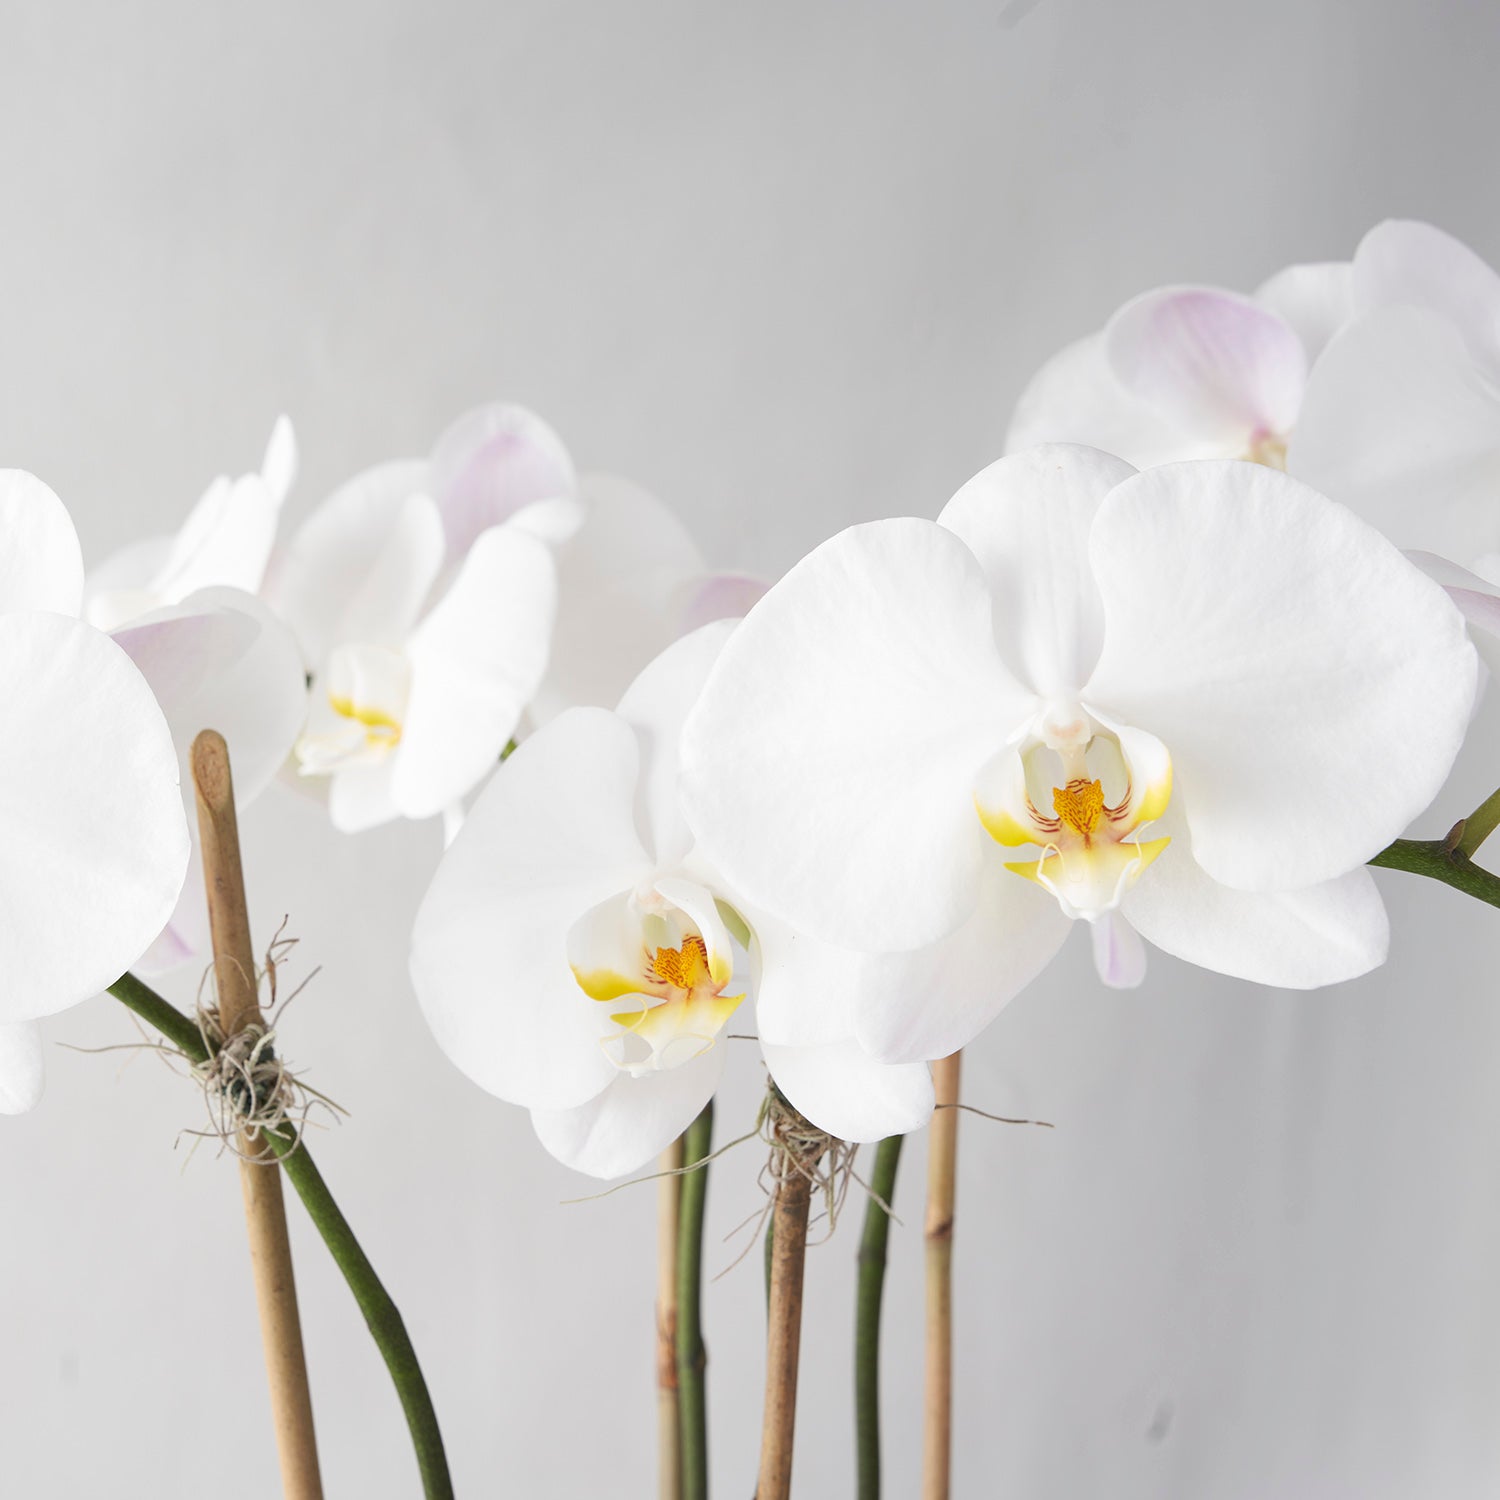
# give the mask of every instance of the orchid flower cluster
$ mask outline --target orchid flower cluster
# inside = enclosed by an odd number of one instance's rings
[[[716,1091],[731,1036],[752,1035],[779,1091],[828,1135],[858,1143],[918,1129],[934,1109],[929,1064],[969,1044],[1083,924],[1105,985],[1139,985],[1151,946],[1224,975],[1300,989],[1356,978],[1384,961],[1388,918],[1366,865],[1438,797],[1466,734],[1482,670],[1468,632],[1500,628],[1500,277],[1460,243],[1423,224],[1387,222],[1346,263],[1292,266],[1249,295],[1196,285],[1146,292],[1046,364],[1023,393],[1002,455],[935,515],[859,524],[823,543],[773,585],[713,569],[665,506],[627,481],[578,473],[559,435],[528,410],[496,404],[460,418],[422,458],[359,473],[279,538],[298,461],[290,425],[278,421],[259,471],[211,484],[175,535],[136,544],[87,573],[63,503],[29,474],[0,475],[0,664],[18,733],[8,737],[7,998],[0,1002],[0,1108],[28,1109],[42,1089],[38,1021],[95,993],[130,966],[151,973],[204,961],[208,934],[182,765],[194,732],[210,724],[227,736],[241,811],[277,781],[324,797],[332,828],[351,834],[397,818],[433,820],[446,848],[414,924],[410,977],[438,1045],[479,1087],[530,1110],[541,1144],[566,1164],[603,1178],[636,1171],[679,1135]]]

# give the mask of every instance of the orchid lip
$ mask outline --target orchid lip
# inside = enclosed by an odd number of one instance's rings
[[[1050,891],[1068,917],[1092,921],[1117,908],[1138,878],[1168,844],[1169,838],[1141,841],[1140,830],[1164,814],[1171,797],[1171,763],[1164,746],[1147,733],[1110,721],[1079,703],[1049,702],[1036,714],[1025,734],[982,769],[975,792],[976,810],[986,830],[1001,844],[1012,847],[1035,845],[1041,852],[1035,861],[1006,862],[1009,869]],[[1049,782],[1051,812],[1037,806]]]
[[[581,991],[599,1003],[633,1000],[639,1003],[610,1011],[611,1029],[599,1040],[606,1057],[622,1072],[634,1077],[677,1068],[698,1058],[714,1046],[725,1024],[746,996],[723,994],[734,974],[728,935],[722,928],[713,896],[705,889],[671,877],[642,882],[581,916],[568,936],[569,964]],[[691,892],[682,896],[693,912],[674,903],[660,886]]]

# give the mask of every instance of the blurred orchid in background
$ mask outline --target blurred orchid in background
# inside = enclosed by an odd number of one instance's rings
[[[429,461],[389,463],[367,471],[340,488],[304,522],[272,569],[265,596],[297,632],[311,678],[311,706],[295,752],[302,776],[327,778],[330,816],[337,829],[353,832],[399,817],[444,816],[455,828],[462,801],[497,763],[546,671],[556,608],[556,549],[583,521],[571,463],[555,432],[522,408],[495,405],[462,418],[440,438]]]
[[[84,618],[107,631],[165,607],[177,606],[201,588],[231,587],[252,595],[259,592],[274,545],[281,509],[294,481],[297,467],[296,441],[290,421],[283,415],[274,424],[260,471],[232,479],[222,475],[212,482],[175,535],[148,539],[122,549],[89,573],[84,585]]]
[[[136,967],[145,974],[158,974],[207,952],[209,936],[187,755],[198,731],[211,726],[224,734],[234,761],[236,802],[242,811],[266,788],[291,751],[306,714],[306,687],[299,651],[290,630],[257,598],[272,551],[281,510],[295,477],[297,458],[292,426],[284,415],[275,422],[260,472],[214,480],[174,537],[150,539],[124,549],[87,574],[83,588],[87,618],[112,634],[144,674],[170,724],[178,755],[193,857],[176,912]]]
[[[1136,984],[1145,970],[1139,934],[1177,956],[1239,977],[1296,989],[1355,977],[1385,957],[1385,914],[1364,862],[1398,834],[1440,788],[1461,742],[1475,690],[1476,663],[1460,617],[1441,590],[1350,512],[1267,467],[1229,462],[1178,463],[1142,472],[1095,450],[1055,444],[999,461],[963,487],[935,523],[899,519],[854,527],[822,545],[775,586],[729,641],[687,723],[683,745],[685,810],[703,851],[750,900],[816,937],[867,952],[919,950],[944,938],[956,943],[938,983],[865,993],[856,1028],[862,1042],[883,1058],[933,1057],[964,1043],[1056,949],[1071,917],[1090,922],[1101,976],[1114,985]],[[1035,912],[1039,892],[1050,897],[1050,919]]]
[[[0,810],[6,833],[0,860],[0,891],[6,918],[0,930],[0,957],[7,979],[0,1005],[0,1113],[18,1113],[35,1105],[43,1084],[42,1049],[34,1022],[93,996],[119,977],[164,927],[182,888],[189,847],[170,730],[147,682],[118,643],[79,619],[84,581],[79,543],[67,510],[49,488],[28,473],[0,471],[0,678],[10,729],[0,747]]]
[[[1193,458],[1243,458],[1283,469],[1313,363],[1351,313],[1351,272],[1348,263],[1293,265],[1248,296],[1213,287],[1177,286],[1146,292],[1119,308],[1102,332],[1077,340],[1048,361],[1030,382],[1018,402],[1007,439],[1007,453],[1049,442],[1079,442],[1116,454],[1139,468]]]
[[[814,989],[840,1008],[816,1046],[765,1046],[768,1066],[785,1093],[809,1120],[847,1140],[869,1140],[918,1127],[932,1111],[932,1086],[925,1066],[885,1067],[867,1056],[852,1036],[856,960],[794,935],[781,922],[762,922],[700,857],[677,805],[677,747],[680,726],[732,625],[705,626],[667,649],[629,688],[617,710],[571,709],[525,742],[477,801],[422,904],[413,938],[412,975],[422,1009],[447,1056],[484,1089],[529,1108],[546,1149],[578,1169],[604,1178],[635,1170],[682,1132],[713,1094],[724,1067],[723,1030],[756,988],[784,1009],[807,1004]]]

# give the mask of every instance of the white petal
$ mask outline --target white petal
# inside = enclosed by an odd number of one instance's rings
[[[335,623],[336,642],[369,643],[399,651],[422,613],[442,566],[444,542],[440,518],[435,504],[423,494],[410,495],[398,506],[378,551],[372,556],[359,584],[347,600]]]
[[[295,480],[299,461],[295,434],[289,418],[284,414],[279,416],[273,426],[261,466],[261,475],[270,502],[279,509],[283,504]]]
[[[1475,358],[1495,375],[1500,373],[1500,275],[1460,241],[1429,224],[1416,221],[1388,220],[1374,227],[1359,244],[1353,263],[1354,302],[1361,312],[1392,306],[1415,306],[1437,314],[1464,338]]]
[[[1136,475],[1114,490],[1099,511],[1090,546],[1105,606],[1107,640],[1086,701],[1160,738],[1171,755],[1177,790],[1186,795],[1198,862],[1218,880],[1243,889],[1292,889],[1318,883],[1361,864],[1400,833],[1440,790],[1462,739],[1475,692],[1477,663],[1460,615],[1436,585],[1358,518],[1283,474],[1253,464],[1204,463],[1167,466]]]
[[[919,1129],[932,1117],[935,1093],[926,1063],[887,1064],[876,1061],[852,1039],[815,1047],[764,1046],[767,1064],[780,1090],[804,1117],[821,1130],[847,1142],[866,1143]]]
[[[888,1062],[910,1062],[944,1057],[971,1042],[1054,957],[1073,925],[1050,894],[1006,868],[1003,850],[992,844],[986,849],[978,905],[968,920],[953,933],[926,950],[903,954],[867,957],[847,980],[854,992],[855,1029],[860,1042],[871,1054]]]
[[[378,764],[352,764],[337,770],[328,780],[328,801],[330,820],[335,829],[344,833],[358,833],[391,821],[402,814],[394,799],[392,763],[388,760]]]
[[[1193,436],[1223,445],[1223,457],[1244,454],[1257,434],[1286,434],[1296,419],[1307,375],[1307,358],[1299,338],[1282,319],[1250,298],[1212,288],[1176,287],[1146,293],[1127,304],[1113,318],[1104,333],[1106,358],[1118,379],[1139,398]]]
[[[555,562],[551,550],[537,538],[507,525],[487,531],[475,541],[449,589],[412,635],[405,652],[412,669],[411,695],[399,747],[394,758],[394,796],[405,817],[429,817],[468,793],[497,764],[546,668],[556,600]]]
[[[164,566],[171,552],[172,537],[156,537],[130,544],[87,573],[83,593],[82,617],[101,630],[111,631],[155,610],[161,604],[149,587]]]
[[[965,540],[981,564],[992,592],[996,638],[1011,670],[1042,697],[1072,698],[1087,679],[1098,656],[1102,635],[1101,605],[1088,560],[1088,537],[1096,510],[1106,494],[1135,471],[1123,461],[1088,447],[1054,444],[1019,453],[993,463],[964,485],[942,510],[938,522]]]
[[[14,1116],[28,1112],[39,1103],[45,1084],[45,1069],[41,1031],[29,1021],[17,1023],[0,1023],[0,1116]]]
[[[859,982],[867,963],[909,965],[913,954],[876,959],[801,934],[777,918],[734,897],[731,903],[752,929],[756,1026],[763,1043],[792,1046],[817,1046],[846,1040],[854,1029],[856,1008],[865,995]]]
[[[208,933],[189,761],[192,742],[201,729],[216,728],[228,742],[237,804],[243,810],[269,784],[288,756],[304,718],[306,695],[300,652],[289,630],[259,601],[234,589],[201,590],[182,604],[117,632],[115,637],[147,679],[167,719],[177,751],[188,826],[195,850],[179,902],[166,929],[136,965],[144,973],[160,973],[205,951]]]
[[[308,662],[320,663],[340,637],[339,622],[374,567],[403,505],[414,495],[423,493],[427,483],[427,465],[419,461],[391,462],[363,472],[339,488],[309,516],[270,567],[263,596],[295,631]]]
[[[524,742],[478,797],[460,834],[446,853],[418,914],[413,940],[412,974],[418,999],[440,1045],[454,1063],[490,1093],[531,1108],[569,1109],[595,1098],[617,1074],[602,1047],[609,1012],[581,991],[568,965],[567,936],[578,919],[607,898],[634,887],[649,868],[633,819],[639,759],[635,731],[610,712],[581,708],[565,715]]]
[[[1111,910],[1090,923],[1093,952],[1097,974],[1106,986],[1117,989],[1134,989],[1144,981],[1147,965],[1146,949],[1139,934],[1120,910]]]
[[[115,642],[84,624],[50,613],[0,615],[0,693],[12,731],[0,740],[0,826],[6,831],[0,865],[0,971],[7,977],[0,993],[0,1019],[12,1021],[48,1015],[97,993],[120,976],[160,932],[176,904],[188,858],[188,837],[170,731],[144,679]]]
[[[642,746],[642,825],[649,833],[650,849],[659,867],[676,866],[686,855],[693,838],[681,811],[679,791],[681,737],[683,725],[735,624],[726,621],[708,625],[673,643],[654,659],[626,690],[617,710],[640,734]]]
[[[24,470],[0,470],[0,611],[41,610],[77,616],[82,598],[83,570],[80,546],[73,524],[64,504],[46,484]]]
[[[1126,389],[1108,365],[1101,332],[1069,345],[1042,367],[1020,397],[1006,440],[1006,452],[1013,453],[1043,443],[1069,442],[1085,444],[1119,456],[1138,468],[1178,459],[1203,456],[1204,445]],[[1217,452],[1220,445],[1210,444],[1207,451]]]
[[[1315,367],[1288,454],[1288,469],[1332,497],[1352,507],[1400,546],[1424,548],[1444,556],[1471,556],[1500,544],[1500,510],[1493,501],[1500,490],[1500,391],[1486,378],[1457,330],[1433,313],[1410,307],[1392,307],[1364,316],[1335,338]]]
[[[191,742],[203,728],[218,729],[229,745],[237,804],[243,809],[268,785],[289,754],[303,720],[307,696],[299,649],[288,628],[256,598],[234,589],[207,589],[114,634],[147,679],[172,729],[185,779]]]
[[[258,472],[231,480],[222,476],[210,485],[175,536],[164,564],[147,587],[160,603],[175,604],[199,589],[214,586],[236,587],[252,594],[260,590],[275,540],[282,497],[272,492]]]
[[[464,414],[446,430],[435,445],[430,464],[432,491],[443,519],[451,559],[461,558],[481,533],[504,522],[531,502],[569,496],[577,484],[572,462],[558,435],[539,416],[520,406],[495,403]]]
[[[579,486],[586,507],[584,525],[560,552],[558,614],[550,665],[533,712],[541,721],[574,704],[615,705],[631,680],[686,627],[681,613],[685,590],[704,573],[703,558],[682,524],[663,503],[636,485],[610,476],[588,475]]]
[[[727,1051],[719,1044],[684,1065],[635,1077],[620,1074],[594,1099],[568,1110],[532,1110],[532,1121],[540,1142],[553,1156],[574,1169],[602,1179],[623,1176],[645,1167],[688,1127],[711,1098],[722,1074]]]
[[[1029,715],[1033,702],[1008,673],[995,650],[989,589],[974,554],[946,528],[919,520],[890,520],[849,529],[817,549],[772,589],[730,637],[687,724],[682,740],[684,809],[707,857],[750,902],[825,940],[879,952],[919,947],[956,928],[974,908],[984,835],[971,799],[975,771]]]
[[[1332,880],[1299,889],[1265,893],[1233,890],[1214,881],[1194,859],[1192,842],[1180,810],[1166,819],[1173,841],[1124,901],[1123,912],[1145,938],[1165,951],[1200,966],[1249,981],[1302,990],[1354,978],[1380,965],[1386,957],[1389,933],[1385,910],[1369,870],[1359,868]]]
[[[1315,361],[1331,339],[1353,317],[1353,291],[1352,264],[1347,262],[1293,264],[1269,279],[1254,293],[1254,300],[1280,317],[1299,337],[1309,364]]]

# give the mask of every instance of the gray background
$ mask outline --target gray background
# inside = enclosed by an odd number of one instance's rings
[[[362,464],[422,451],[452,414],[494,394],[528,401],[557,424],[583,465],[628,473],[679,507],[715,562],[777,571],[847,521],[935,508],[999,449],[1011,401],[1031,368],[1134,291],[1179,278],[1248,286],[1289,260],[1347,255],[1361,230],[1391,212],[1429,217],[1500,258],[1498,18],[1489,4],[1050,0],[984,5],[615,3],[5,4],[0,7],[0,455],[45,476],[70,503],[93,560],[140,532],[172,527],[212,473],[253,464],[278,409],[297,420],[305,459],[292,519]],[[1370,981],[1306,997],[1255,990],[1157,958],[1140,993],[1102,992],[1079,939],[972,1051],[972,1102],[1055,1121],[1051,1134],[964,1120],[958,1270],[958,1493],[1024,1499],[1492,1496],[1500,1484],[1500,922],[1455,894],[1392,875],[1393,961]],[[523,1115],[475,1091],[435,1053],[405,980],[406,925],[439,851],[432,826],[337,838],[310,803],[274,796],[246,829],[259,934],[287,913],[319,975],[286,1026],[289,1050],[354,1117],[318,1143],[322,1165],[403,1308],[430,1374],[463,1495],[651,1495],[653,1189],[562,1207],[585,1186],[542,1154]],[[195,1102],[151,1057],[52,1049],[45,1106],[0,1128],[0,1491],[9,1497],[269,1497],[276,1488],[234,1170],[172,1144]],[[406,1497],[417,1492],[395,1400],[346,1292],[296,1209],[293,1218],[329,1495]],[[849,1494],[852,1220],[811,1257],[798,1493]],[[714,1473],[721,1495],[749,1492],[759,1421],[760,1282],[752,1259],[708,1290]],[[886,1361],[890,1495],[914,1492],[921,1289],[919,1141],[898,1195]],[[757,1206],[755,1148],[739,1147],[712,1182],[711,1268],[733,1259],[720,1238]],[[1432,832],[1495,784],[1493,704]],[[49,1037],[89,1046],[131,1040],[130,1021],[105,999],[74,1011]],[[752,1112],[757,1065],[743,1046],[722,1113],[724,1139]]]

